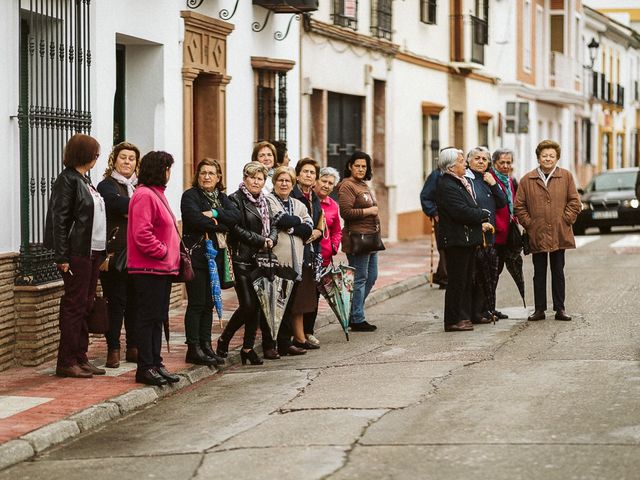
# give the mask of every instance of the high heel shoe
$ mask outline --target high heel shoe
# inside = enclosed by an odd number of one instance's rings
[[[224,341],[219,338],[217,342],[216,354],[220,357],[223,358],[227,358],[228,354],[228,352],[229,342]]]
[[[262,365],[263,361],[256,353],[253,349],[249,350],[250,351],[241,350],[240,353],[242,365],[246,365],[247,361],[249,361],[251,365]]]

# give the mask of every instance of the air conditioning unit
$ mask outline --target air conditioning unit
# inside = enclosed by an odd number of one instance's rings
[[[253,4],[263,7],[270,10],[275,13],[303,13],[312,12],[318,10],[318,0],[253,0]]]

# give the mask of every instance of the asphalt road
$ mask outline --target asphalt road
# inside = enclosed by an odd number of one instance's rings
[[[323,348],[300,358],[287,358],[254,367],[238,367],[111,424],[0,473],[0,480],[35,479],[248,479],[503,479],[617,479],[640,479],[640,239],[617,234],[598,237],[581,237],[581,248],[567,253],[567,310],[575,316],[572,322],[555,322],[550,311],[547,320],[529,324],[514,285],[507,276],[500,281],[497,306],[511,318],[476,328],[475,332],[443,333],[441,316],[444,292],[423,286],[368,310],[368,319],[380,327],[376,333],[353,333],[349,343],[335,324],[319,331]],[[532,303],[530,258],[525,259],[528,303]]]

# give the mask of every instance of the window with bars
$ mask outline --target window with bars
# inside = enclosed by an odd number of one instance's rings
[[[275,140],[286,141],[287,137],[287,94],[286,71],[279,71],[264,69],[255,69],[256,85],[256,141],[267,140]]]
[[[350,28],[356,31],[357,27],[357,22],[358,0],[333,0],[333,11],[332,16],[334,25],[337,25]]]
[[[370,29],[372,34],[376,37],[388,40],[392,40],[392,0],[372,0],[371,7],[371,25]]]
[[[436,24],[437,0],[420,0],[420,18],[421,22],[428,24]]]

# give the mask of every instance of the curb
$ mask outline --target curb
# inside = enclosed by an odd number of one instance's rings
[[[92,430],[110,421],[123,417],[131,412],[157,403],[161,398],[176,392],[238,364],[240,359],[239,352],[236,350],[230,353],[224,366],[220,368],[212,368],[205,366],[196,366],[177,372],[181,377],[180,382],[162,387],[143,386],[84,409],[66,418],[41,427],[18,438],[0,445],[0,471],[29,459],[46,449],[59,444],[82,433]],[[371,307],[386,300],[428,283],[428,274],[420,274],[373,291],[367,299],[365,305]],[[331,320],[334,315],[330,310],[317,316],[316,327],[321,328],[337,322]],[[258,345],[255,350],[261,350]]]

